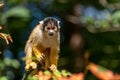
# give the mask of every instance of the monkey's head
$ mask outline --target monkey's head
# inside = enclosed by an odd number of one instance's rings
[[[45,18],[43,21],[40,21],[40,24],[42,24],[42,28],[41,28],[43,32],[43,34],[47,37],[52,38],[56,36],[58,36],[59,30],[60,30],[59,21],[57,19],[50,17]]]

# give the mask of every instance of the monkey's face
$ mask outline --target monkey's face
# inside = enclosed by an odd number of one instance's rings
[[[47,37],[51,38],[57,36],[57,34],[59,31],[57,27],[58,26],[53,25],[49,23],[45,26],[44,31],[44,32],[46,36]]]
[[[60,34],[58,34],[60,29],[59,22],[57,19],[50,17],[45,18],[43,21],[40,21],[40,24],[42,24],[42,29],[44,36],[46,36],[48,38],[55,38]]]

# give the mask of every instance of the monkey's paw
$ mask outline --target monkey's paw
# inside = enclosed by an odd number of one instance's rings
[[[30,66],[31,65],[26,65],[25,68],[25,70],[29,70]]]
[[[33,68],[31,69],[36,69],[37,67],[37,63],[33,62],[29,65]]]
[[[57,71],[57,67],[53,64],[48,68],[52,71]]]
[[[28,70],[29,70],[31,66],[32,69],[36,69],[37,68],[37,64],[35,62],[31,62],[31,63],[26,65],[25,69]]]

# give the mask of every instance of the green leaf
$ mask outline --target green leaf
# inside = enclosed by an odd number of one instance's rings
[[[43,72],[45,73],[43,74],[47,75],[51,75],[51,72],[47,70]]]
[[[120,20],[120,11],[116,11],[112,16],[113,21],[115,22],[119,22]]]
[[[97,20],[94,24],[96,28],[102,28],[106,29],[109,28],[109,25],[107,21],[103,20]]]
[[[66,76],[64,77],[71,75],[71,73],[66,71],[67,70],[62,70],[62,72],[61,72],[63,76]]]
[[[5,68],[5,66],[3,62],[1,60],[0,63],[0,70],[4,70]]]
[[[16,68],[17,70],[20,66],[20,65],[19,61],[18,61],[14,59],[12,61],[12,67]]]
[[[30,75],[29,77],[28,75],[28,80],[38,80],[38,78],[37,77],[33,77]]]
[[[99,66],[98,69],[100,72],[105,72],[106,68]]]
[[[3,13],[5,14],[2,14],[1,19],[1,23],[4,24],[7,22],[7,18],[10,17],[18,17],[22,18],[27,19],[30,17],[30,13],[28,9],[24,7],[20,6],[16,6],[18,7],[14,7],[10,9]]]
[[[85,17],[84,19],[87,24],[93,24],[94,23],[94,19],[91,17]]]
[[[1,78],[0,76],[0,80],[9,80],[7,76],[2,76]]]
[[[53,73],[55,77],[59,78],[60,76],[61,78],[61,73],[58,71],[54,71]]]
[[[4,58],[4,61],[3,61],[6,66],[11,66],[12,60],[8,58]]]
[[[104,28],[108,28],[109,26],[108,22],[104,20],[100,20],[100,25]]]

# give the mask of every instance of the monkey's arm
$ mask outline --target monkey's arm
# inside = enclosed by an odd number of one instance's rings
[[[59,48],[57,49],[52,49],[50,53],[50,61],[51,65],[50,68],[52,71],[56,71],[57,69],[58,62],[59,52]]]
[[[30,69],[31,66],[33,69],[37,67],[36,63],[32,61],[33,57],[33,55],[32,46],[27,44],[25,49],[26,57],[26,64],[25,69],[28,70]]]
[[[25,68],[27,71],[30,67],[30,63],[32,62],[32,50],[31,46],[28,46],[28,43],[25,48],[26,60],[26,64]]]
[[[40,34],[41,32],[39,30],[40,25],[37,25],[36,28],[32,32],[27,42],[26,47],[25,47],[25,54],[26,54],[26,67],[24,68],[29,69],[30,67],[36,68],[37,66],[36,63],[32,61],[33,57],[36,58],[36,61],[41,54],[41,53],[38,53],[37,49],[32,46],[36,46],[38,44],[38,39],[40,37],[41,34]],[[40,55],[37,55],[37,54],[40,54]],[[34,53],[36,53],[34,54]],[[34,56],[35,55],[35,56]]]
[[[40,62],[44,59],[45,55],[39,50],[37,49],[38,48],[33,45],[32,48],[34,54],[37,60]]]

